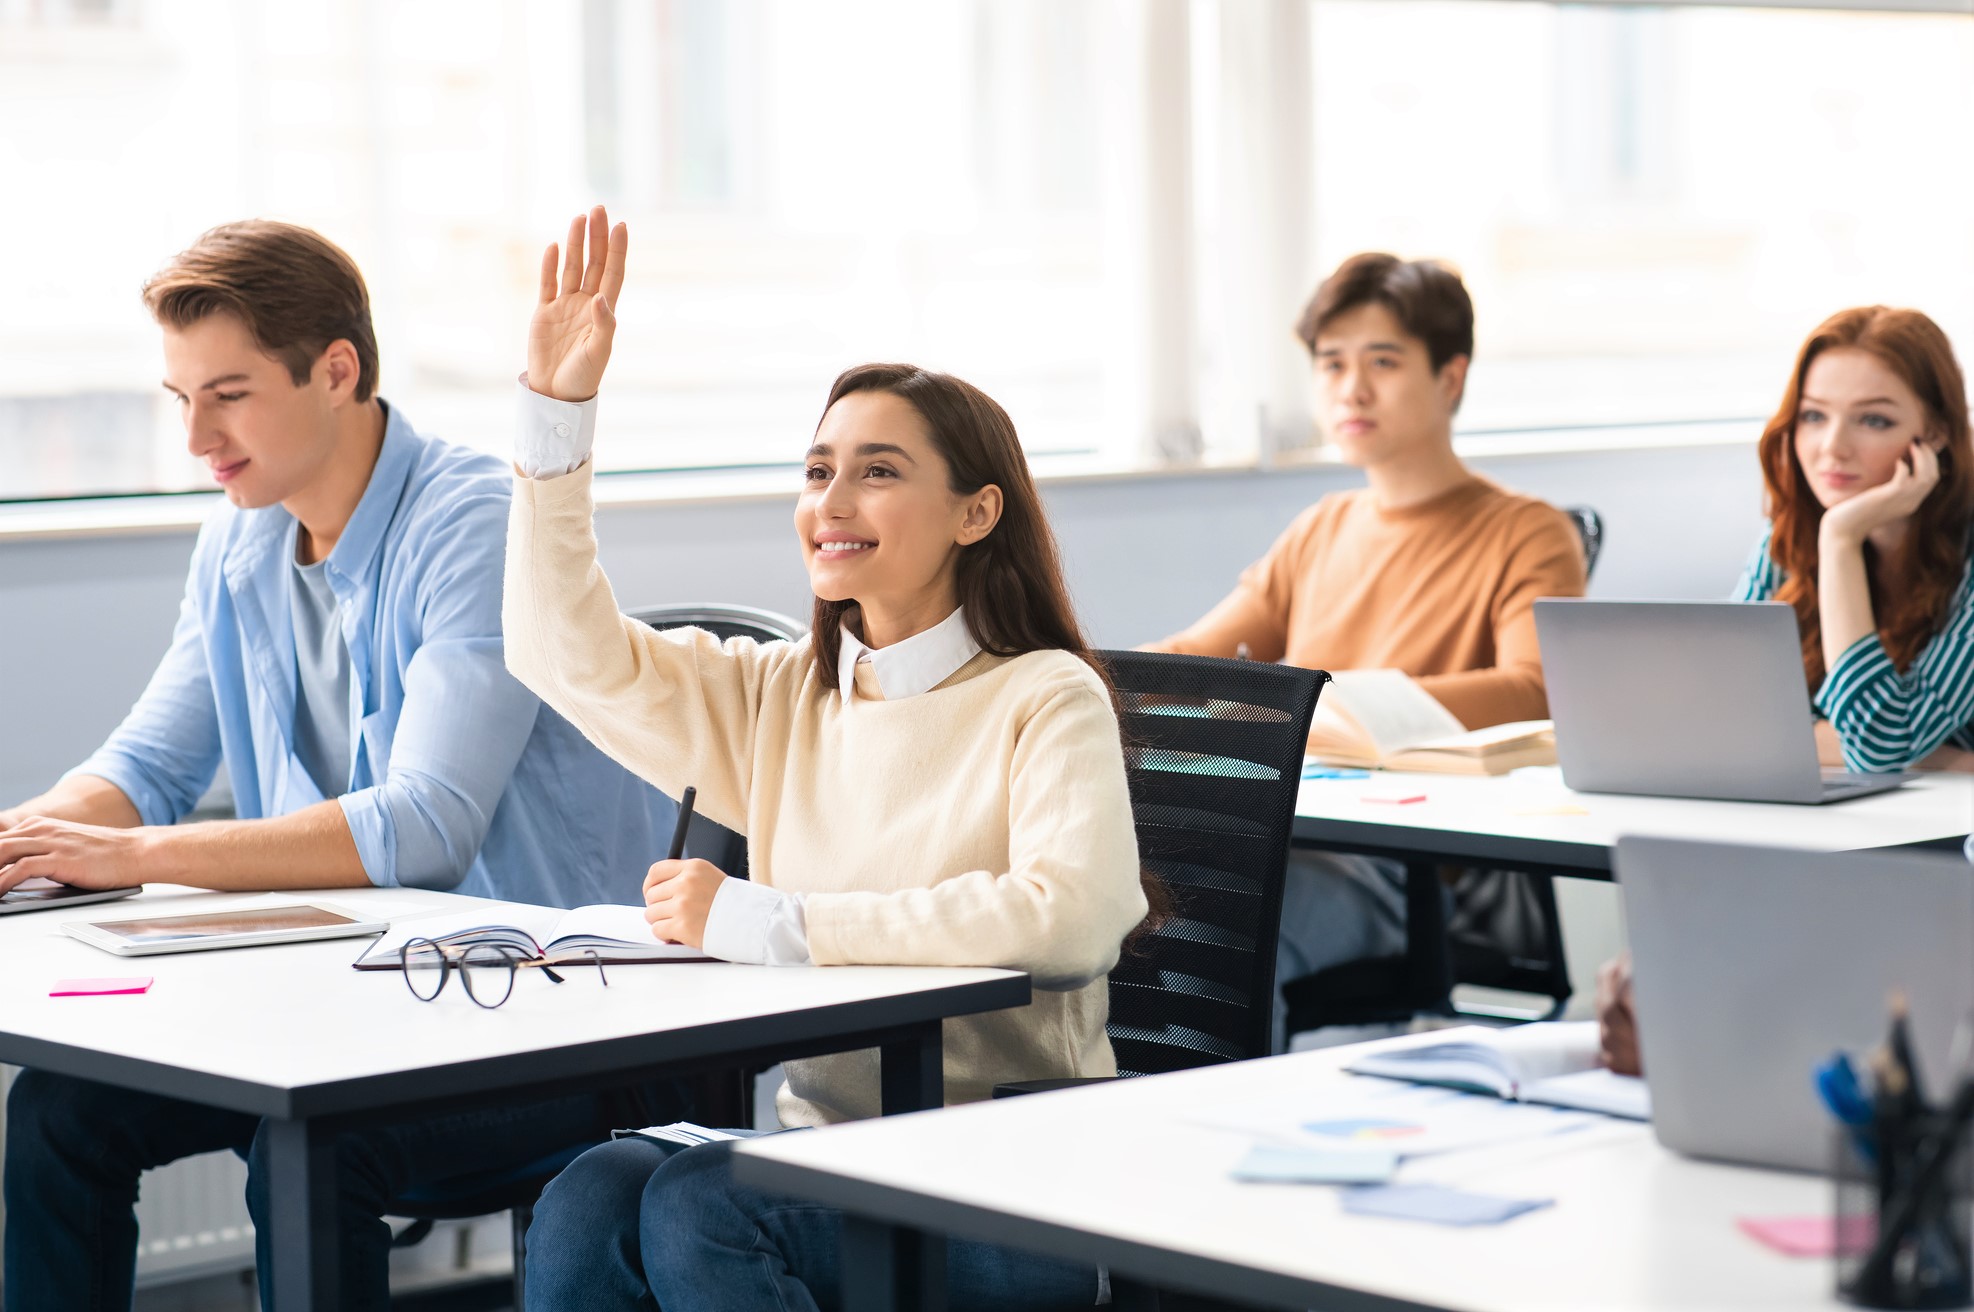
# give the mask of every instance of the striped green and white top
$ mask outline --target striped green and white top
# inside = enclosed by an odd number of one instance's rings
[[[1904,674],[1899,674],[1876,632],[1863,636],[1842,653],[1814,697],[1815,708],[1832,723],[1839,737],[1847,767],[1860,772],[1896,772],[1910,767],[1944,744],[1974,751],[1974,573],[1964,575],[1943,628],[1926,644]],[[1786,577],[1769,553],[1771,533],[1765,531],[1745,568],[1733,600],[1760,601],[1771,599]]]

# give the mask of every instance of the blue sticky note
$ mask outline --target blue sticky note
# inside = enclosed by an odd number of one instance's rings
[[[1270,1145],[1256,1145],[1232,1171],[1232,1179],[1251,1182],[1333,1184],[1376,1184],[1389,1180],[1398,1167],[1398,1153],[1386,1150],[1326,1150]]]
[[[1361,769],[1329,767],[1314,763],[1304,764],[1300,778],[1305,781],[1316,780],[1359,780],[1369,778],[1369,772]]]
[[[1431,1184],[1366,1185],[1343,1192],[1343,1209],[1352,1214],[1421,1221],[1452,1226],[1494,1225],[1553,1204],[1552,1199],[1515,1199],[1462,1191]]]

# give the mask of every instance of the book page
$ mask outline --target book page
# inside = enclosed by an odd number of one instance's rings
[[[1553,721],[1537,720],[1506,723],[1460,733],[1450,737],[1420,742],[1406,750],[1445,752],[1472,755],[1484,755],[1491,751],[1526,743],[1534,743],[1553,733]]]
[[[579,936],[613,940],[641,947],[660,945],[644,916],[645,907],[619,904],[598,904],[574,908],[561,913],[544,942]]]
[[[1619,1075],[1602,1067],[1538,1081],[1524,1088],[1521,1094],[1524,1101],[1594,1112],[1621,1118],[1643,1121],[1651,1120],[1650,1096],[1646,1082],[1640,1077]]]
[[[495,928],[518,929],[540,945],[561,913],[555,908],[509,905],[434,916],[424,916],[394,922],[386,933],[372,942],[358,959],[359,963],[383,958],[395,962],[403,945],[414,938],[440,939],[475,928]]]
[[[1331,703],[1359,728],[1380,759],[1418,744],[1465,734],[1465,726],[1413,679],[1400,670],[1349,670],[1337,673],[1319,701],[1318,716]]]
[[[1352,1062],[1346,1069],[1359,1073],[1438,1084],[1454,1084],[1493,1091],[1503,1097],[1517,1097],[1533,1083],[1596,1068],[1598,1046],[1596,1022],[1554,1022],[1530,1024],[1495,1030],[1473,1027],[1450,1033],[1446,1041],[1384,1052],[1374,1052]]]

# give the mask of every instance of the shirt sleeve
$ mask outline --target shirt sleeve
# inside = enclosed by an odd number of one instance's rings
[[[1495,664],[1491,667],[1420,678],[1417,682],[1470,730],[1511,722],[1547,718],[1548,708],[1533,605],[1542,597],[1582,597],[1587,580],[1581,539],[1565,514],[1542,505],[1524,517],[1517,538],[1510,543],[1491,608]]]
[[[1041,990],[1071,991],[1099,978],[1116,964],[1123,939],[1146,913],[1121,741],[1109,700],[1091,681],[1053,691],[1020,728],[1008,776],[1009,869],[958,872],[930,886],[886,892],[809,893],[805,902],[809,947],[817,964],[992,966],[1027,971]]]
[[[1910,768],[1974,720],[1974,605],[1970,596],[1970,580],[1964,580],[1945,629],[1928,642],[1904,674],[1899,673],[1876,632],[1861,637],[1838,658],[1817,694],[1815,704],[1837,730],[1847,767],[1859,772],[1891,772]]]
[[[703,949],[708,955],[729,962],[780,966],[813,965],[807,941],[804,898],[743,879],[727,878],[716,893],[704,929]]]
[[[602,751],[668,796],[680,796],[687,785],[696,786],[698,812],[736,832],[746,833],[759,724],[767,685],[807,651],[807,643],[757,643],[741,637],[722,643],[704,630],[689,628],[660,632],[623,614],[598,560],[591,494],[592,465],[558,478],[516,480],[508,534],[502,624],[509,670]],[[544,399],[524,402],[520,422],[527,423],[538,405],[561,406],[570,416],[581,407]],[[776,713],[785,715],[796,693],[775,699]]]
[[[1227,658],[1238,656],[1245,646],[1247,658],[1275,663],[1285,657],[1296,583],[1314,564],[1308,559],[1310,542],[1316,528],[1320,503],[1299,516],[1277,539],[1266,554],[1244,570],[1235,588],[1208,613],[1184,631],[1147,646],[1149,650]]]
[[[404,701],[387,736],[370,716],[364,722],[364,751],[375,752],[387,741],[387,764],[372,760],[375,785],[338,798],[371,882],[443,890],[456,886],[476,861],[495,812],[534,729],[541,702],[506,671],[500,623],[504,499],[487,495],[463,507],[424,548],[425,563],[416,594],[423,634],[404,672]]]
[[[170,825],[191,811],[212,781],[222,755],[219,718],[206,655],[202,620],[195,600],[196,566],[190,575],[169,649],[136,704],[99,750],[68,774],[102,778],[122,791],[136,809],[143,825]]]
[[[1773,529],[1764,531],[1747,561],[1730,600],[1741,602],[1756,602],[1770,600],[1782,584],[1782,573],[1769,554]]]
[[[595,399],[577,404],[562,402],[532,391],[524,373],[518,381],[521,420],[517,426],[515,464],[522,474],[531,479],[546,479],[572,473],[591,457],[597,410]]]

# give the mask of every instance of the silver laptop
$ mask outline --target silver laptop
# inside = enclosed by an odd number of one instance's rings
[[[1909,776],[1852,774],[1819,767],[1794,611],[1784,603],[1613,601],[1542,599],[1534,607],[1562,778],[1574,790],[1765,802],[1826,803],[1898,788]]]
[[[1917,1061],[1930,1096],[1951,1088],[1953,1035],[1974,1006],[1974,871],[1962,857],[1908,852],[1828,853],[1626,836],[1616,845],[1616,866],[1634,962],[1635,1006],[1656,1136],[1664,1146],[1690,1155],[1792,1169],[1829,1170],[1834,1123],[1814,1090],[1813,1070],[1839,1049],[1860,1064],[1886,1034],[1889,994],[1906,993]]]

